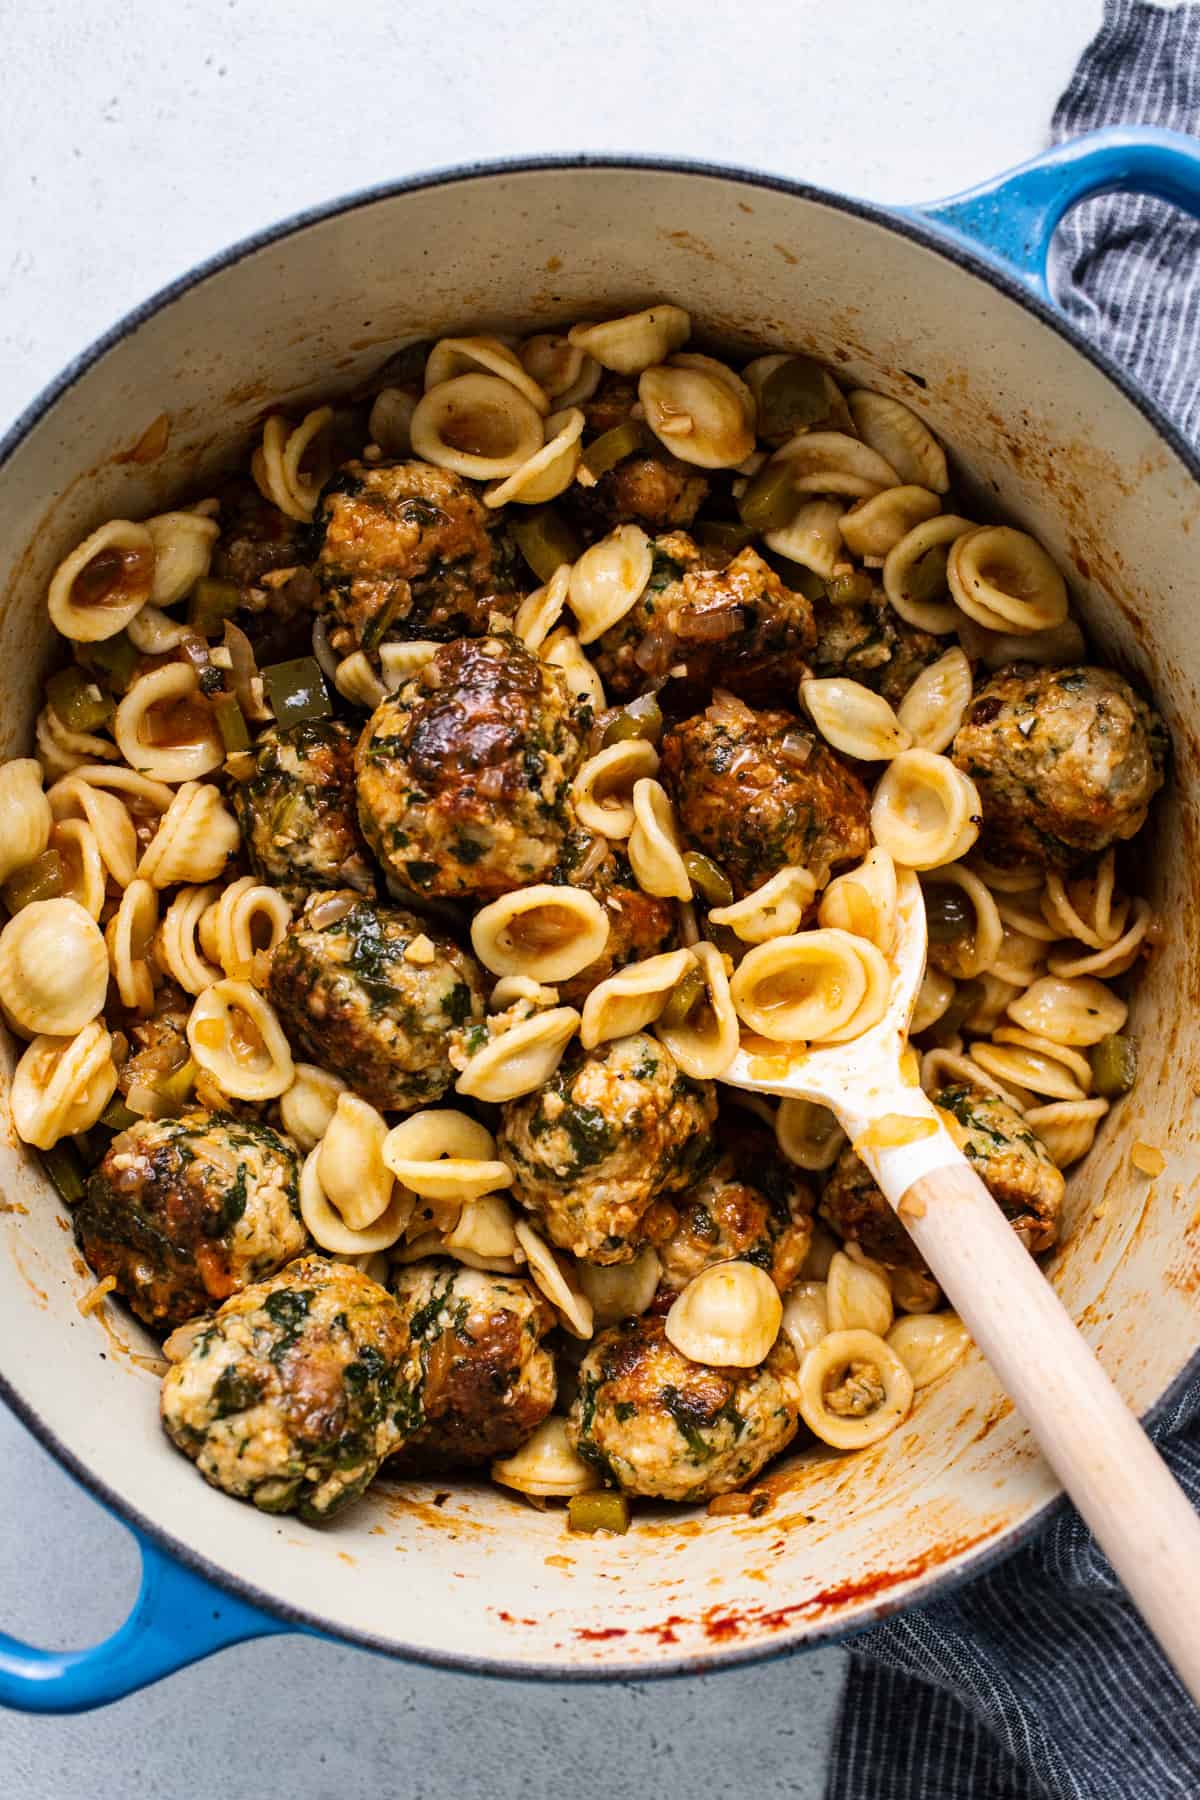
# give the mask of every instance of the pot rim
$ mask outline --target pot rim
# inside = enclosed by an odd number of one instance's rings
[[[1044,301],[1001,262],[969,248],[922,218],[920,209],[892,207],[751,168],[696,159],[617,152],[582,152],[488,159],[443,167],[371,185],[292,213],[209,256],[129,310],[73,359],[25,406],[0,439],[0,473],[29,434],[76,383],[112,349],[190,290],[263,250],[326,221],[403,195],[513,174],[613,170],[699,176],[777,192],[875,223],[939,254],[1023,307],[1098,370],[1143,416],[1200,486],[1200,456],[1154,399],[1054,306]],[[0,1369],[0,1398],[69,1474],[113,1515],[190,1571],[266,1613],[306,1631],[404,1661],[492,1679],[588,1682],[673,1679],[779,1659],[853,1637],[899,1612],[939,1599],[996,1567],[1032,1539],[1068,1501],[1062,1492],[1037,1507],[1029,1517],[922,1582],[916,1591],[875,1600],[850,1622],[837,1620],[795,1636],[645,1664],[615,1661],[602,1666],[514,1661],[439,1651],[331,1623],[319,1614],[276,1598],[215,1564],[113,1491],[18,1393]],[[1141,1417],[1146,1428],[1163,1416],[1200,1372],[1199,1345],[1162,1395]]]

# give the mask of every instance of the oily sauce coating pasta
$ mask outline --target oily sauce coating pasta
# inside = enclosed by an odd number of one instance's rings
[[[404,1265],[393,1271],[390,1283],[421,1360],[423,1421],[390,1465],[396,1474],[416,1475],[478,1466],[515,1450],[552,1410],[556,1392],[555,1364],[542,1341],[557,1322],[552,1308],[530,1281],[481,1271],[440,1259]]]
[[[234,785],[231,796],[250,863],[259,880],[277,887],[292,903],[300,903],[311,889],[350,887],[370,896],[375,890],[375,878],[357,822],[353,733],[339,720],[307,722],[266,731],[254,747],[255,773],[249,781]]]
[[[443,639],[485,631],[492,612],[513,613],[516,606],[512,550],[500,519],[483,506],[474,487],[460,475],[417,461],[367,463],[352,461],[342,467],[324,489],[313,522],[312,551],[331,643],[342,656],[360,648],[372,653],[386,639]]]
[[[582,883],[573,881],[572,871],[595,840],[579,832],[568,845],[562,871],[569,882],[592,894],[602,904],[609,921],[609,934],[603,953],[575,976],[557,985],[562,1005],[579,1006],[597,984],[631,962],[645,960],[675,947],[678,939],[677,909],[671,901],[646,894],[638,885],[622,846],[610,842],[602,860]]]
[[[183,1323],[274,1272],[303,1249],[308,1237],[299,1216],[298,1159],[291,1142],[265,1125],[194,1112],[177,1119],[143,1120],[117,1136],[93,1174],[75,1217],[76,1233],[85,1258],[98,1277],[115,1276],[118,1290],[143,1322],[159,1330]]]
[[[785,865],[803,865],[823,885],[837,866],[862,859],[870,846],[867,792],[843,759],[795,716],[779,711],[758,711],[722,694],[702,713],[669,729],[662,743],[662,777],[672,795],[686,839],[720,865],[740,896],[750,892]]]
[[[397,1449],[421,1418],[421,1370],[401,1310],[387,1291],[353,1267],[306,1255],[277,1275],[226,1302],[163,1378],[161,1420],[170,1438],[210,1483],[271,1513],[293,1511],[313,1523],[330,1518],[360,1496],[386,1457]]]
[[[570,826],[569,783],[582,758],[583,721],[559,671],[530,653],[515,637],[460,638],[446,647],[378,707],[364,730],[357,752],[359,816],[367,839],[381,863],[409,887],[434,896],[475,895],[481,901],[548,879],[560,861]]]
[[[1160,719],[1118,673],[1108,669],[1088,667],[1046,668],[1015,664],[979,688],[953,744],[953,760],[976,782],[983,804],[982,844],[987,855],[998,864],[1026,861],[1068,872],[1116,841],[1130,838],[1144,825],[1149,803],[1163,782],[1167,740]]]

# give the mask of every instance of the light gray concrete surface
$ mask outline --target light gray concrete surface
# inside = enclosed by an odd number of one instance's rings
[[[605,6],[563,6],[560,0],[448,0],[429,8],[382,0],[121,0],[0,0],[6,84],[0,123],[0,431],[64,362],[137,300],[232,240],[297,208],[412,171],[481,157],[581,149],[670,153],[752,165],[883,200],[918,200],[954,192],[1040,148],[1055,97],[1100,17],[1100,0],[834,0],[606,0]],[[723,1676],[641,1687],[499,1684],[412,1669],[314,1640],[285,1638],[238,1648],[100,1713],[64,1721],[0,1713],[0,1788],[12,1800],[99,1794],[180,1800],[198,1793],[317,1800],[467,1800],[533,1796],[776,1795],[812,1800],[821,1793],[843,1661],[836,1649]],[[70,1482],[14,1420],[0,1416],[0,1627],[48,1645],[92,1642],[119,1623],[136,1588],[136,1560],[129,1537]]]

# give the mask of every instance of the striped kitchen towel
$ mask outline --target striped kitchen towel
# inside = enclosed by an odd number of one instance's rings
[[[835,1740],[826,1800],[1200,1800],[1200,1715],[1168,1668],[1076,1513],[1064,1503],[1032,1544],[951,1597],[886,1622],[856,1639]],[[1193,441],[1200,440],[1200,224],[1153,200],[1113,195],[1075,208],[1058,235],[1054,287],[1066,314],[1141,383]],[[1053,119],[1055,140],[1111,124],[1151,123],[1200,134],[1200,4],[1161,8],[1138,0],[1106,0],[1103,27],[1085,53]],[[1194,1386],[1156,1419],[1152,1433],[1193,1502],[1200,1507],[1200,1386]],[[1200,1609],[1200,1595],[1180,1593],[1180,1605]]]

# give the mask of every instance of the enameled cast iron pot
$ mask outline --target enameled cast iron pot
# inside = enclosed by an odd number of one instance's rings
[[[1062,322],[1047,298],[1049,237],[1067,206],[1095,192],[1132,188],[1200,211],[1200,145],[1172,134],[1121,131],[1079,140],[964,198],[925,211],[892,211],[751,173],[663,163],[583,159],[464,169],[388,186],[297,219],[233,249],[146,303],[64,373],[0,444],[0,670],[3,754],[26,754],[50,637],[43,598],[54,563],[102,519],[155,512],[181,491],[198,492],[244,450],[270,401],[295,409],[334,386],[353,387],[402,342],[464,328],[542,328],[671,298],[684,303],[724,349],[798,347],[917,407],[981,488],[980,502],[1035,531],[1069,574],[1099,651],[1153,691],[1172,731],[1177,762],[1143,874],[1166,933],[1134,1004],[1142,1074],[1069,1189],[1066,1245],[1048,1272],[1132,1408],[1153,1412],[1185,1376],[1200,1339],[1200,1222],[1191,1124],[1200,1056],[1200,934],[1195,897],[1200,845],[1199,463],[1155,409]],[[800,1455],[764,1517],[708,1519],[650,1508],[623,1539],[572,1539],[562,1519],[477,1483],[434,1506],[432,1487],[384,1488],[323,1530],[260,1514],[211,1490],[159,1433],[156,1376],[137,1360],[155,1347],[126,1319],[81,1318],[75,1303],[89,1285],[49,1185],[6,1132],[0,1151],[0,1380],[9,1403],[64,1465],[140,1536],[145,1578],[133,1615],[110,1641],[86,1651],[55,1655],[0,1638],[0,1702],[63,1711],[104,1703],[235,1640],[286,1630],[318,1631],[397,1655],[478,1672],[593,1677],[663,1674],[727,1665],[848,1632],[978,1572],[1030,1532],[1058,1496],[1052,1475],[976,1354],[923,1396],[910,1427],[849,1459]],[[162,411],[172,419],[168,452],[147,466],[127,454]],[[1135,1137],[1162,1147],[1168,1167],[1154,1183],[1130,1170]]]

